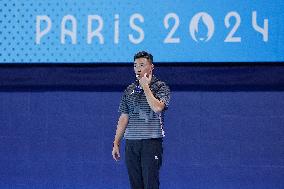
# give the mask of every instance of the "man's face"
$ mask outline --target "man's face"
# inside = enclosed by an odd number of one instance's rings
[[[140,80],[144,75],[146,72],[147,74],[147,78],[151,73],[152,75],[153,65],[147,58],[139,58],[135,60],[134,65],[134,71],[135,73],[138,77]]]

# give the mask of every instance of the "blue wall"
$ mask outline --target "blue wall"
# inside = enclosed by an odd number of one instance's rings
[[[119,163],[112,160],[111,153],[112,143],[118,116],[117,109],[122,92],[75,92],[61,91],[43,92],[0,92],[0,188],[68,188],[123,189],[128,188],[128,179],[123,157]],[[284,92],[278,92],[182,92],[173,91],[170,107],[167,113],[165,128],[166,130],[164,162],[161,172],[162,189],[215,188],[276,188],[284,188]]]

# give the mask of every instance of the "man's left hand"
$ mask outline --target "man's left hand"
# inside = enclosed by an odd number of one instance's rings
[[[152,74],[148,74],[150,75],[147,77],[147,73],[145,73],[143,77],[139,80],[140,85],[144,88],[145,86],[150,84],[152,78]]]

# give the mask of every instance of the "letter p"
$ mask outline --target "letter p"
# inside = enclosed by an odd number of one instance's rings
[[[36,17],[36,44],[40,44],[40,42],[41,38],[49,32],[51,28],[51,19],[46,15],[40,15]],[[47,22],[47,26],[42,32],[40,26],[43,21]]]

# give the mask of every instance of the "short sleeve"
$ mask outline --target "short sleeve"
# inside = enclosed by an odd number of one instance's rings
[[[126,93],[124,93],[122,97],[119,105],[119,109],[118,112],[126,114],[129,114],[129,110],[126,99]]]
[[[168,109],[169,104],[170,100],[170,90],[168,86],[164,83],[159,87],[159,89],[156,94],[155,96],[160,100],[164,102],[165,104],[165,109]]]

